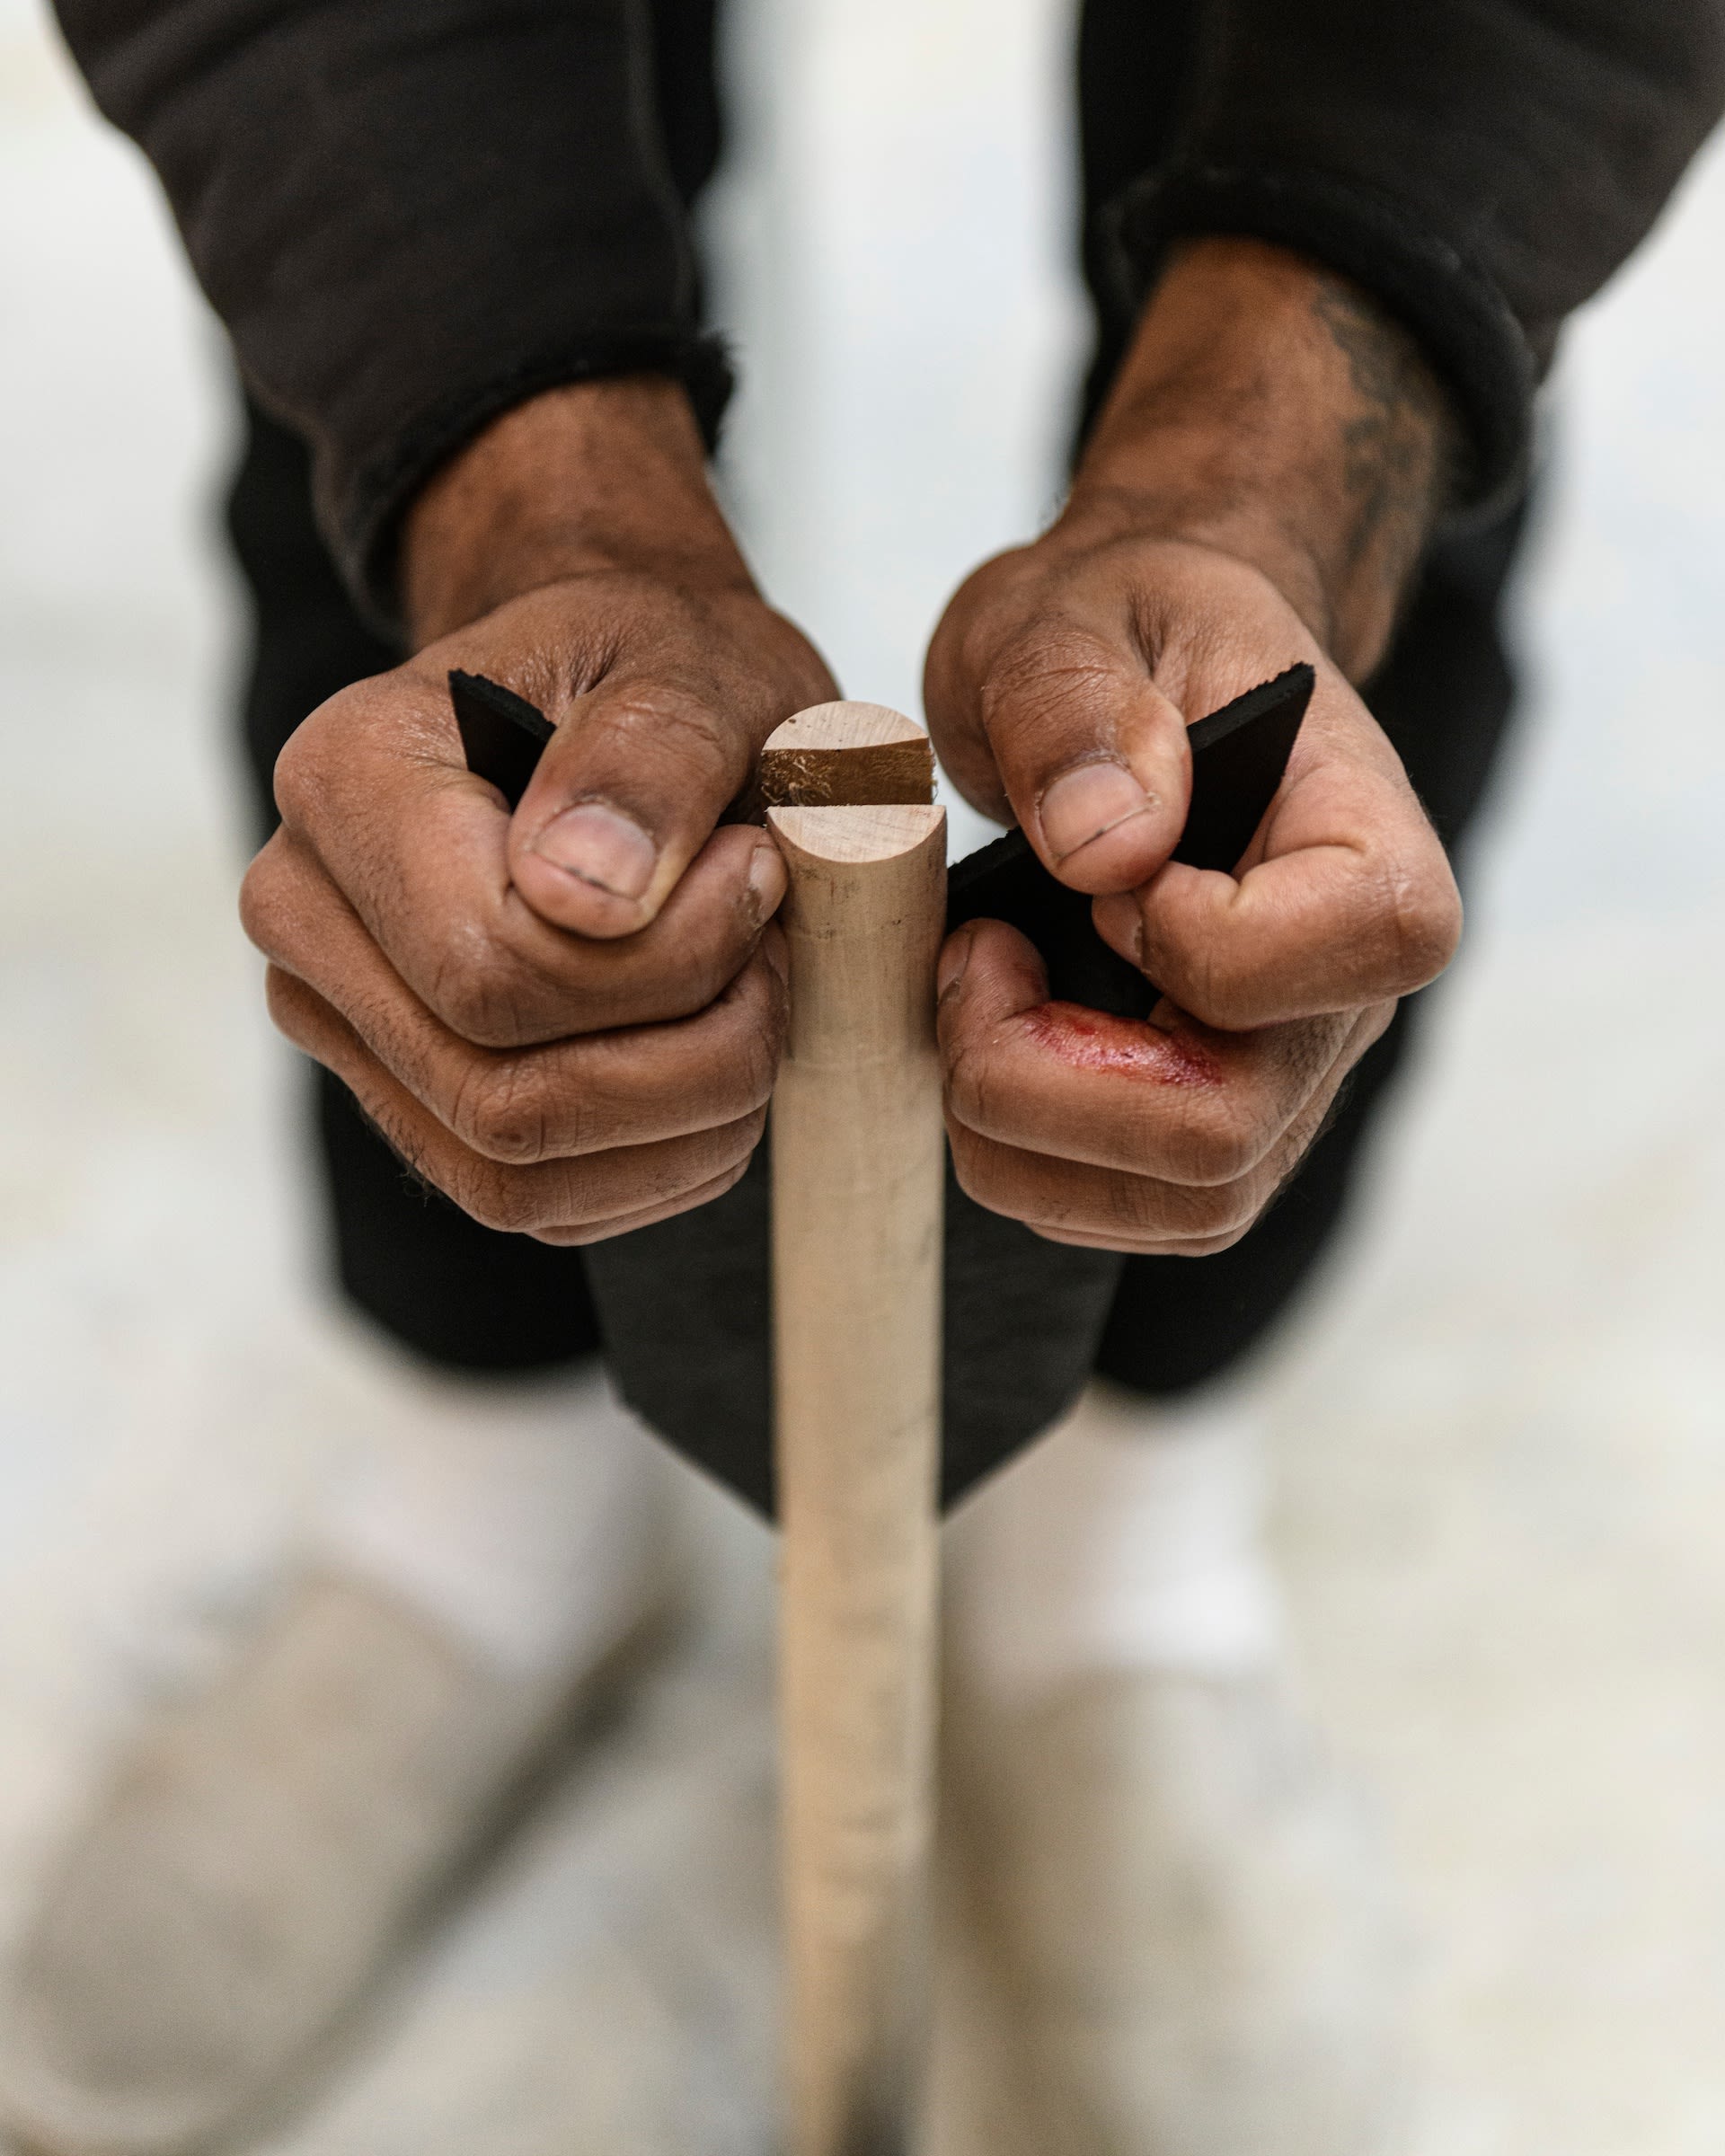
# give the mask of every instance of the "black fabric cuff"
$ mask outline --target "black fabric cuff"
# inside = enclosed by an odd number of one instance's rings
[[[316,474],[318,517],[344,575],[371,625],[392,637],[401,633],[396,574],[400,520],[407,507],[435,471],[492,420],[539,393],[566,384],[632,374],[658,374],[683,383],[710,454],[715,447],[736,377],[724,340],[686,331],[649,329],[607,335],[590,345],[563,345],[511,367],[506,373],[454,391],[408,421],[373,455],[332,483],[327,466]]]
[[[1526,485],[1538,369],[1514,313],[1495,283],[1450,242],[1414,223],[1396,202],[1317,171],[1191,162],[1175,164],[1138,180],[1109,213],[1119,272],[1134,313],[1148,295],[1176,241],[1200,235],[1230,234],[1257,237],[1310,256],[1357,282],[1411,329],[1451,393],[1470,450],[1459,473],[1456,508],[1471,522],[1498,514]]]

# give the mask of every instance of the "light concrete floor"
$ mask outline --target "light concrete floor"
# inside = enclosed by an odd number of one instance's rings
[[[1413,1919],[1422,2072],[1416,2156],[1715,2156],[1725,2142],[1725,1344],[1721,1284],[1725,605],[1725,399],[1709,356],[1725,349],[1725,158],[1712,157],[1651,248],[1573,337],[1555,402],[1551,508],[1525,602],[1532,722],[1481,862],[1470,942],[1348,1257],[1263,1383],[1279,1441],[1279,1537],[1312,1690],[1340,1745],[1375,1788]],[[128,1722],[218,1651],[262,1591],[328,1457],[389,1387],[389,1371],[317,1304],[296,1183],[287,1089],[231,904],[240,850],[220,721],[232,634],[208,506],[227,431],[217,335],[188,290],[145,173],[84,110],[31,4],[0,0],[0,1930],[15,1922],[44,1848]],[[918,640],[967,561],[1030,528],[1047,495],[1074,313],[1060,278],[1054,0],[809,0],[782,16],[759,0],[742,42],[779,39],[777,71],[753,77],[760,149],[720,218],[754,376],[731,483],[774,589],[809,620],[855,693],[911,702]],[[571,1783],[358,2049],[325,2107],[274,2144],[276,2156],[756,2151],[771,2049],[762,1534],[694,1493],[712,1565],[716,1621],[588,1775]]]

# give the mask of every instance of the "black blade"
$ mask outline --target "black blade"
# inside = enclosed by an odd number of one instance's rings
[[[447,677],[450,694],[469,769],[499,788],[513,810],[525,792],[544,748],[555,729],[534,703],[485,677],[453,669]]]
[[[976,919],[1001,919],[1028,937],[1045,960],[1053,997],[1124,1017],[1146,1019],[1156,1001],[1157,990],[1101,940],[1092,924],[1090,897],[1065,887],[1042,863],[1022,832],[1013,831],[955,866],[949,883],[948,930]],[[1193,763],[1192,798],[1185,829],[1172,858],[1199,867],[1230,870],[1244,853],[1277,791],[1316,682],[1312,666],[1300,663],[1195,723],[1188,731]]]
[[[1192,725],[1187,736],[1193,761],[1193,791],[1186,825],[1172,858],[1199,868],[1231,871],[1246,852],[1278,791],[1315,685],[1314,669],[1302,662]]]

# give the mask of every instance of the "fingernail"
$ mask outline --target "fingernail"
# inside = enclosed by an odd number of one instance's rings
[[[1143,966],[1144,922],[1137,900],[1129,894],[1114,894],[1092,900],[1092,921],[1097,932],[1111,949],[1135,965]]]
[[[769,840],[755,848],[748,871],[748,890],[756,925],[764,923],[774,914],[784,895],[789,878],[780,849]]]
[[[1045,790],[1039,808],[1045,841],[1057,863],[1119,825],[1150,810],[1154,805],[1131,773],[1118,762],[1101,760],[1077,765],[1062,773]]]
[[[625,901],[640,899],[650,884],[657,861],[657,848],[648,835],[636,822],[601,802],[580,802],[559,814],[535,839],[532,850],[560,869]]]
[[[942,999],[958,986],[967,968],[974,941],[974,936],[967,934],[951,939],[942,950],[937,968],[937,994]]]

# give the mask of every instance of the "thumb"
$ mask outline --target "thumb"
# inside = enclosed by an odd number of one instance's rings
[[[1128,891],[1146,880],[1169,857],[1183,827],[1190,792],[1190,762],[1182,712],[1150,679],[1138,656],[1098,629],[1068,622],[1035,625],[1009,642],[976,684],[969,721],[985,735],[988,753],[1022,829],[1048,868],[1071,888],[1091,895]]]
[[[607,939],[630,935],[653,921],[748,776],[749,747],[745,729],[691,692],[659,682],[607,678],[598,688],[576,697],[547,746],[511,821],[508,847],[511,879],[527,906],[547,921],[590,937]],[[738,875],[747,875],[756,846],[736,848]],[[780,892],[773,891],[764,910],[770,912]]]

